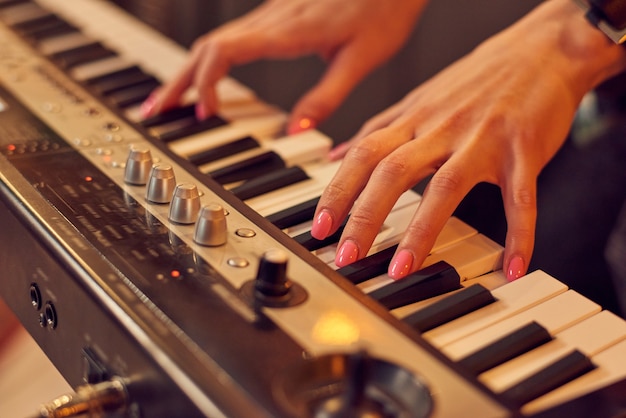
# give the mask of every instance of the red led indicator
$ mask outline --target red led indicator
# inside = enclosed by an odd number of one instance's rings
[[[86,182],[92,182],[93,180],[94,179],[90,176],[86,176],[85,179]]]
[[[178,270],[172,270],[171,273],[170,272],[172,278],[178,278],[182,275],[181,274]]]
[[[16,146],[13,144],[7,146],[8,151],[14,151],[16,150]]]

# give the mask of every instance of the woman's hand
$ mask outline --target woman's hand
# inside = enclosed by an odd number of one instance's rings
[[[196,111],[198,117],[202,119],[216,112],[219,100],[216,96],[215,85],[219,79],[226,75],[232,66],[266,58],[292,58],[315,53],[329,61],[328,69],[319,82],[299,100],[293,109],[288,128],[291,133],[315,126],[329,116],[340,104],[359,81],[398,50],[409,36],[416,19],[426,0],[398,0],[394,1],[368,0],[351,1],[337,0],[270,0],[248,14],[225,25],[198,39],[193,46],[190,58],[176,77],[153,94],[144,104],[142,109],[145,117],[176,106],[187,89],[191,87],[197,88],[199,95]]]
[[[582,14],[569,0],[555,0],[545,3],[511,28],[487,41],[477,49],[412,92],[400,102],[368,122],[352,140],[334,150],[333,158],[345,157],[337,174],[325,191],[318,205],[312,235],[320,239],[335,231],[351,210],[351,215],[340,241],[335,263],[341,267],[363,257],[367,252],[387,215],[401,194],[429,175],[433,174],[422,201],[400,243],[388,271],[391,278],[399,279],[421,267],[443,225],[466,194],[480,181],[500,185],[508,224],[504,261],[508,279],[513,280],[525,273],[533,250],[536,215],[536,180],[539,173],[563,143],[578,105],[586,91],[624,67],[624,54],[620,48],[609,44],[604,36],[585,21]]]

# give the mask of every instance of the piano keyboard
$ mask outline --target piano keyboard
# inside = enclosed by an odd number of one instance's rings
[[[52,1],[0,0],[0,21],[27,42],[36,54],[52,62],[60,71],[50,69],[38,57],[23,58],[24,46],[14,44],[12,31],[0,28],[0,82],[99,168],[121,178],[130,146],[145,146],[144,136],[160,146],[153,152],[155,162],[170,161],[169,153],[183,158],[245,202],[255,212],[277,224],[289,239],[302,244],[320,261],[364,293],[383,304],[398,321],[418,331],[421,338],[450,361],[462,376],[471,376],[480,393],[485,391],[497,401],[476,401],[491,415],[541,415],[590,393],[624,381],[626,369],[622,360],[626,354],[626,322],[539,270],[508,284],[501,271],[502,247],[454,217],[449,220],[420,271],[395,284],[385,274],[389,259],[421,197],[410,190],[396,203],[366,258],[341,270],[334,265],[335,242],[320,244],[309,239],[311,208],[339,165],[324,160],[332,141],[316,130],[290,137],[280,137],[286,114],[260,101],[251,90],[227,77],[218,84],[219,114],[202,123],[196,121],[193,111],[194,91],[187,95],[180,108],[143,122],[138,107],[159,84],[172,77],[186,59],[186,51],[111,4],[96,0]],[[71,130],[65,116],[68,107],[24,86],[14,87],[32,68],[55,81],[61,72],[73,82],[65,93],[74,101],[89,104],[81,115],[69,113],[66,118],[75,118],[76,132]],[[290,330],[311,354],[325,354],[326,348],[317,349],[307,330],[315,328],[311,318],[296,319],[270,313],[272,320]],[[457,416],[467,405],[453,405],[444,387],[433,387],[437,407],[428,413],[434,417]],[[291,223],[282,215],[300,204],[309,207]],[[103,130],[85,136],[83,127],[95,119],[105,124]],[[317,310],[321,316],[333,310],[327,303],[311,301],[313,311]],[[374,350],[384,357],[396,349],[388,343]],[[428,363],[410,366],[431,376]],[[233,276],[233,286],[240,288],[245,279]],[[362,339],[369,346],[381,343],[374,337]],[[173,230],[188,238],[191,234],[181,227]],[[155,209],[157,216],[164,216],[162,209]]]

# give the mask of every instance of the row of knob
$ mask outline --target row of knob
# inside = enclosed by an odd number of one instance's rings
[[[196,185],[189,183],[183,183],[177,184],[173,168],[170,164],[162,163],[153,164],[153,160],[150,150],[146,148],[132,148],[129,153],[125,168],[124,181],[130,185],[146,186],[146,200],[153,203],[163,204],[170,203],[169,216],[169,221],[180,224],[196,224],[194,240],[198,244],[206,246],[219,246],[226,243],[227,231],[225,212],[222,206],[216,203],[212,203],[201,207],[200,193]]]
[[[188,183],[177,184],[172,166],[164,163],[154,164],[149,148],[132,148],[126,161],[124,182],[133,185],[146,186],[146,200],[153,203],[163,204],[170,203],[168,218],[172,222],[182,224],[195,224],[194,241],[200,245],[213,247],[224,245],[227,239],[226,212],[220,204],[212,203],[201,207],[200,193],[196,185]],[[263,254],[259,262],[256,278],[245,284],[241,290],[244,297],[252,303],[275,307],[286,307],[301,304],[307,299],[307,292],[299,285],[287,278],[287,253],[278,249],[270,249]]]

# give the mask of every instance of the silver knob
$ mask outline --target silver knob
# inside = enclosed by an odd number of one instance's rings
[[[195,231],[194,237],[194,241],[199,244],[207,246],[219,246],[225,244],[227,239],[227,229],[225,212],[221,205],[214,203],[205,206],[201,209]]]
[[[134,185],[146,185],[152,166],[152,157],[149,149],[145,148],[136,149],[134,148],[130,150],[126,163],[124,181],[127,183]]]
[[[169,219],[173,222],[184,224],[191,224],[195,222],[199,213],[201,204],[199,191],[194,184],[187,183],[183,183],[176,186],[173,196],[169,212]]]
[[[152,167],[150,176],[147,184],[146,195],[146,199],[151,202],[158,203],[167,203],[171,201],[176,185],[174,171],[171,165],[167,164],[157,164]]]

